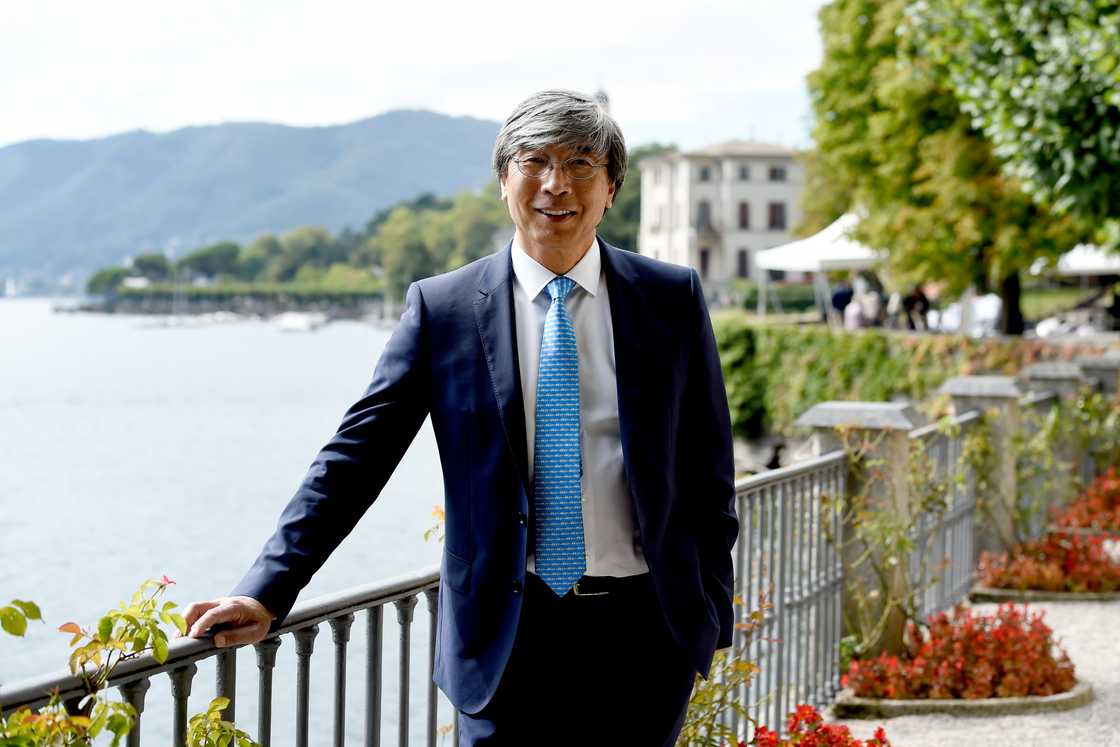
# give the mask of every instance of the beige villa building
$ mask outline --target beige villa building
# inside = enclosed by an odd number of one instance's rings
[[[756,252],[794,240],[790,230],[800,218],[799,202],[803,185],[803,166],[793,159],[797,152],[792,148],[759,142],[736,140],[692,151],[649,157],[640,161],[641,211],[638,247],[640,254],[695,268],[708,288],[714,292],[734,278],[759,278],[753,259]]]

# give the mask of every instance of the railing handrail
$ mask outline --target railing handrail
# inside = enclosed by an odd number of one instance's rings
[[[387,603],[416,594],[439,584],[439,567],[424,569],[317,597],[295,606],[282,625],[269,636],[275,637],[352,612]],[[149,652],[123,662],[116,668],[106,687],[113,687],[173,670],[227,651],[235,650],[249,644],[218,649],[210,639],[179,638],[170,640],[168,659],[160,665]],[[0,686],[0,710],[8,711],[45,702],[56,688],[63,700],[85,694],[86,690],[81,677],[64,670]]]
[[[951,422],[956,425],[963,427],[967,426],[977,421],[982,417],[982,413],[977,410],[969,410],[952,417]],[[934,422],[911,430],[908,435],[912,439],[916,440],[928,437],[939,432],[939,422]]]
[[[836,450],[820,456],[800,461],[790,465],[741,478],[735,481],[735,491],[736,495],[768,486],[768,485],[781,482],[790,478],[817,471],[834,464],[846,460],[847,456],[843,450]]]

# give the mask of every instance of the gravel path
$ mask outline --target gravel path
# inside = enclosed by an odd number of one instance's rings
[[[1046,610],[1046,620],[1068,652],[1075,666],[1078,679],[1092,684],[1095,698],[1090,705],[1076,710],[1058,713],[995,717],[909,716],[881,721],[840,721],[850,727],[854,735],[862,739],[869,738],[878,724],[882,722],[894,747],[956,747],[993,745],[1011,747],[1077,747],[1081,745],[1100,747],[1120,747],[1120,602],[1100,603],[1060,603],[1033,603],[1030,608]],[[978,611],[993,611],[995,605],[974,605]]]

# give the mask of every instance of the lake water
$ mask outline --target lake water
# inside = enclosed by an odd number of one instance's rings
[[[50,301],[4,298],[0,310],[0,605],[15,597],[36,600],[48,624],[33,625],[23,641],[0,634],[0,683],[65,669],[68,637],[54,630],[70,619],[88,626],[147,578],[166,574],[177,582],[167,597],[181,604],[226,593],[252,562],[320,446],[331,436],[345,410],[365,389],[390,330],[356,322],[333,323],[313,333],[286,333],[263,321],[241,320],[205,326],[161,327],[157,318],[52,313]],[[439,544],[422,540],[434,506],[443,501],[435,440],[426,423],[379,499],[301,595],[303,599],[439,564]],[[312,744],[330,743],[333,657],[329,628],[322,626],[313,660]],[[289,636],[280,649],[275,682],[273,744],[293,743],[295,648]],[[421,599],[413,626],[412,736],[422,740],[427,667],[428,611]],[[364,615],[359,616],[351,635],[348,740],[358,744],[362,728]],[[170,688],[166,677],[157,677],[148,693],[142,737],[145,744],[169,745]],[[396,743],[396,614],[386,609],[384,739]],[[238,657],[238,725],[256,736],[256,660],[250,648]],[[201,711],[214,693],[213,665],[203,664],[195,680],[190,711]],[[442,699],[439,724],[449,724],[451,709]]]

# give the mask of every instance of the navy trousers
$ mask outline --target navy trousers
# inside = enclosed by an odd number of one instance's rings
[[[619,591],[603,596],[576,596],[572,591],[559,599],[540,578],[529,572],[526,578],[525,597],[512,653],[493,698],[478,714],[459,714],[460,747],[550,745],[672,747],[683,723],[696,672],[667,628],[649,573],[626,580]]]

